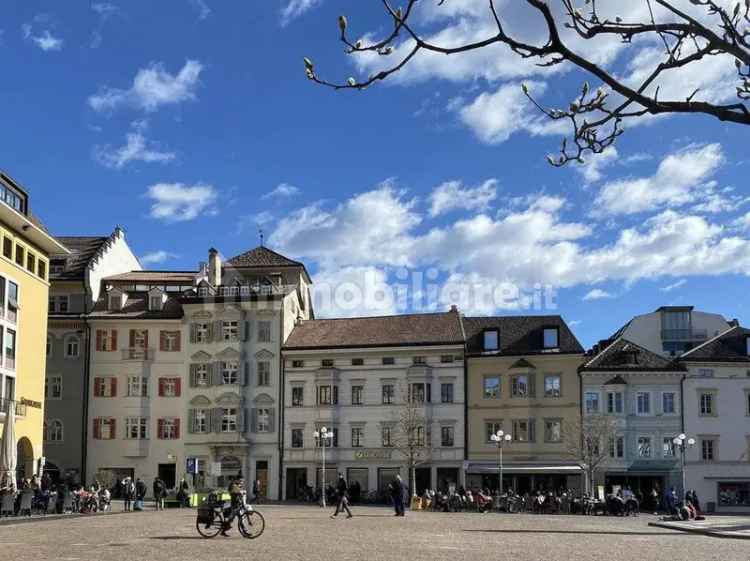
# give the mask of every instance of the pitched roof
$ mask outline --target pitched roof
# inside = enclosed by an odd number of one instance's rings
[[[133,271],[111,276],[104,279],[108,281],[143,283],[178,282],[183,282],[191,285],[197,272],[185,271],[151,271]]]
[[[652,352],[624,338],[620,337],[613,342],[592,358],[578,370],[583,371],[663,371],[678,371],[684,369],[672,360]]]
[[[750,357],[748,354],[748,338],[750,338],[750,329],[737,326],[735,326],[687,352],[680,356],[679,361],[714,362],[750,362]]]
[[[500,347],[499,355],[514,355],[549,354],[549,350],[543,348],[543,329],[548,328],[558,328],[559,332],[558,343],[558,354],[577,353],[583,354],[584,349],[560,315],[551,315],[547,316],[506,316],[484,317],[463,317],[463,323],[466,334],[467,350],[469,354],[484,354],[483,343],[483,334],[485,330],[498,329],[499,333]]]
[[[227,264],[235,267],[248,268],[290,267],[305,267],[302,263],[288,258],[264,246],[260,246],[226,260]]]
[[[114,319],[179,319],[183,317],[183,310],[179,300],[179,295],[168,297],[160,311],[152,311],[148,309],[148,302],[149,296],[147,292],[128,292],[128,296],[125,304],[121,310],[108,310],[106,295],[102,296],[96,303],[89,317],[93,319],[109,318]]]
[[[50,273],[51,280],[72,280],[83,279],[86,268],[91,260],[99,250],[111,238],[108,236],[56,236],[55,239],[70,250],[70,255],[55,254],[51,255],[51,260],[61,259],[65,259],[65,267],[63,271],[59,273]]]
[[[284,348],[289,350],[336,348],[375,347],[463,344],[463,336],[460,317],[457,311],[439,313],[399,315],[390,316],[303,320],[297,324],[288,338]]]

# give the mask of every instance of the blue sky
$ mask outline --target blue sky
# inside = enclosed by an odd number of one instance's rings
[[[750,208],[748,130],[702,117],[669,117],[629,127],[615,150],[581,167],[551,168],[544,155],[557,149],[560,132],[538,116],[519,95],[524,80],[545,105],[567,104],[586,77],[567,67],[541,73],[500,48],[472,57],[421,57],[393,81],[362,92],[336,92],[312,85],[305,77],[302,56],[311,57],[321,75],[336,80],[365,76],[385,61],[347,57],[337,39],[337,16],[345,9],[353,36],[377,36],[389,27],[378,2],[332,0],[194,1],[61,2],[8,2],[0,10],[0,61],[6,78],[0,91],[2,167],[31,191],[33,209],[56,235],[101,235],[122,224],[133,248],[151,268],[193,269],[213,245],[228,257],[257,245],[260,224],[271,247],[307,263],[316,280],[336,287],[346,281],[397,283],[417,271],[433,275],[435,286],[514,286],[533,293],[537,284],[557,287],[556,308],[530,311],[562,313],[586,345],[606,336],[632,316],[668,304],[690,304],[747,321],[747,276],[750,272]],[[425,0],[417,23],[426,34],[457,40],[481,33],[488,23],[481,0],[455,0],[442,9]],[[696,84],[713,100],[733,93],[733,61],[713,59],[680,80],[667,78],[662,91],[678,93]],[[654,46],[645,42],[629,52],[614,44],[594,45],[595,55],[617,75],[637,75],[649,61]],[[535,37],[539,23],[505,1],[503,13],[521,34]],[[415,304],[375,306],[318,310],[321,314],[387,313],[415,308]],[[493,306],[459,302],[466,312],[519,313],[525,301]],[[426,309],[445,309],[452,297],[436,297]]]

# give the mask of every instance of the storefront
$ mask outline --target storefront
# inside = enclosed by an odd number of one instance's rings
[[[584,487],[584,473],[580,466],[573,464],[541,464],[513,462],[503,466],[503,490],[511,489],[515,492],[521,494],[539,491],[547,491],[558,492],[562,490],[569,490],[579,494]],[[480,488],[495,491],[499,489],[499,468],[498,463],[484,462],[468,462],[466,466],[466,485],[468,489]]]

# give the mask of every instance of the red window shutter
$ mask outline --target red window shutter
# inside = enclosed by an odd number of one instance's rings
[[[158,393],[159,397],[164,397],[164,378],[159,378],[158,381]]]
[[[175,397],[180,397],[181,395],[181,378],[176,378],[175,381]]]
[[[145,331],[144,336],[144,349],[148,349],[149,348],[148,339],[148,331]]]
[[[117,348],[117,330],[112,330],[111,333],[111,342],[112,340],[111,346],[111,350],[116,352]]]
[[[163,429],[164,425],[164,420],[162,419],[158,419],[158,431],[157,429],[159,439],[163,439],[164,437],[164,433]]]
[[[101,352],[102,348],[103,330],[97,330],[96,333],[96,350]]]
[[[110,419],[110,425],[111,429],[110,434],[110,439],[115,439],[116,437],[116,419],[112,418],[114,419]]]
[[[101,419],[96,417],[93,421],[93,438],[99,440],[97,439],[101,439]]]
[[[175,428],[175,439],[179,439],[180,437],[180,420],[179,418],[174,420]]]
[[[160,335],[159,348],[160,351],[165,351],[166,349],[166,332],[164,331],[160,331]]]
[[[97,397],[101,397],[103,393],[103,379],[99,377],[95,377],[94,380],[94,396]]]
[[[111,397],[116,397],[117,395],[117,378],[111,378],[110,381],[110,389]]]
[[[181,350],[181,333],[182,332],[179,331],[175,332],[176,337],[175,350],[178,352],[182,351]]]
[[[134,348],[135,346],[135,330],[131,329],[129,333],[129,344],[130,348]]]

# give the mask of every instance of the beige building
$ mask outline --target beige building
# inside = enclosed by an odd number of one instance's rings
[[[510,440],[503,440],[503,489],[511,488],[520,493],[539,489],[582,488],[582,472],[577,462],[568,454],[564,439],[566,423],[578,424],[580,417],[580,385],[577,370],[583,359],[584,350],[560,316],[518,316],[510,317],[464,318],[467,346],[467,443],[466,482],[469,487],[480,486],[497,490],[501,450],[491,436],[501,431],[510,435]]]

